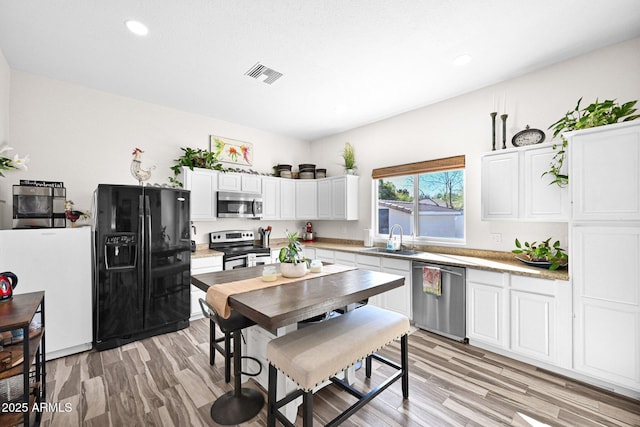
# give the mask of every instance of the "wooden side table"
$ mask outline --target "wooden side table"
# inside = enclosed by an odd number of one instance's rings
[[[3,351],[10,352],[11,358],[6,358],[4,364],[0,363],[0,395],[3,386],[16,377],[22,377],[22,392],[14,397],[7,392],[6,400],[0,396],[0,425],[8,427],[21,424],[25,426],[39,425],[42,413],[39,409],[45,400],[46,394],[45,337],[45,315],[44,292],[36,292],[16,295],[10,300],[0,302],[0,334],[7,336]],[[40,328],[31,330],[32,321],[39,315]],[[6,332],[22,331],[22,339],[14,334],[10,339]]]

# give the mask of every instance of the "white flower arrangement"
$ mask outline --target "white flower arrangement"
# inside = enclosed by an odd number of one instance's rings
[[[6,171],[14,169],[27,169],[26,164],[29,160],[29,156],[27,154],[25,157],[21,158],[16,154],[13,158],[5,157],[4,153],[6,153],[14,148],[10,147],[5,143],[0,145],[0,177],[4,177],[2,171]]]

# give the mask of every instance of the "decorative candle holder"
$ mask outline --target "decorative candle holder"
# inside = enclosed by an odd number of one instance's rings
[[[496,151],[496,120],[497,112],[492,112],[490,114],[492,121],[492,151]]]
[[[502,121],[502,149],[506,149],[506,120],[508,116],[508,114],[502,114],[500,117]]]

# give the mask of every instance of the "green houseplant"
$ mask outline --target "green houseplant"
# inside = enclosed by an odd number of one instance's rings
[[[354,148],[348,141],[345,145],[342,156],[344,161],[344,166],[348,174],[354,174],[355,169],[357,168],[355,164],[355,152]]]
[[[563,266],[566,266],[568,262],[568,256],[560,246],[560,242],[556,241],[552,244],[550,243],[551,237],[539,243],[535,242],[536,241],[530,243],[525,241],[523,245],[516,237],[515,244],[517,249],[512,250],[513,253],[518,254],[523,254],[527,256],[529,261],[536,262],[549,262],[549,270],[555,270]]]
[[[299,240],[298,232],[290,233],[287,230],[286,235],[288,240],[287,245],[280,250],[279,257],[279,261],[281,262],[280,269],[283,276],[288,277],[299,277],[304,276],[307,272],[307,261],[304,257],[302,250],[302,246]]]
[[[175,165],[170,168],[175,174],[169,178],[169,182],[177,186],[182,187],[182,183],[175,178],[180,174],[182,167],[187,167],[192,170],[194,167],[215,170],[225,172],[226,170],[218,160],[218,154],[204,149],[195,149],[187,147],[181,148],[183,154],[179,158],[174,160]]]
[[[600,103],[598,100],[586,107],[580,108],[581,99],[580,97],[574,110],[568,111],[566,115],[548,127],[553,130],[554,139],[558,134],[575,130],[583,129],[616,123],[623,119],[622,121],[628,121],[636,119],[640,117],[640,115],[633,115],[636,110],[634,107],[637,102],[636,100],[627,102],[621,105],[614,100],[606,100]],[[543,176],[548,174],[553,176],[554,180],[550,182],[564,188],[568,183],[569,177],[561,171],[566,157],[567,141],[562,135],[561,137],[562,142],[558,144],[554,144],[553,148],[556,152],[549,166],[549,169],[541,175]]]

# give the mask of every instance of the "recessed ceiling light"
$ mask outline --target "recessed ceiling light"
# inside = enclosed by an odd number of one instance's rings
[[[126,27],[133,33],[140,36],[146,36],[148,33],[148,28],[142,23],[138,21],[132,20],[126,20],[125,23]]]
[[[454,59],[453,64],[457,66],[461,66],[470,63],[471,59],[471,56],[467,54],[463,54]]]

